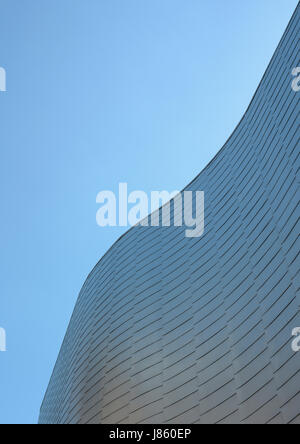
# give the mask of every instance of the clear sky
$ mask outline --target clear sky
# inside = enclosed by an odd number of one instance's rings
[[[37,423],[40,405],[79,291],[90,270],[125,229],[121,228],[101,228],[96,225],[96,196],[100,190],[117,190],[119,182],[128,182],[129,190],[168,190],[181,189],[201,171],[226,141],[245,111],[297,4],[294,0],[0,0],[0,65],[7,71],[7,93],[0,93],[1,271],[0,324],[7,332],[7,353],[0,353],[0,423]]]

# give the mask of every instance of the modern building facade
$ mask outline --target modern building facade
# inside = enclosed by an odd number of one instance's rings
[[[205,191],[205,234],[200,238],[185,238],[184,227],[134,227],[115,243],[90,274],[81,291],[41,408],[40,423],[67,424],[131,423],[274,424],[300,424],[300,353],[292,350],[292,330],[300,326],[299,219],[299,94],[292,89],[292,70],[299,65],[299,40],[300,10],[299,5],[244,117],[226,144],[212,161],[186,189]]]

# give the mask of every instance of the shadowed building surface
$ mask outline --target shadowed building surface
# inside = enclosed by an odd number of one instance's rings
[[[300,423],[300,353],[293,353],[291,333],[294,328],[300,326],[299,263],[299,152],[298,133],[299,94],[291,89],[291,70],[299,64],[299,20],[300,10],[298,6],[247,112],[229,140],[213,160],[186,189],[205,191],[205,233],[200,239],[185,238],[185,228],[135,227],[119,239],[91,272],[81,291],[41,408],[40,423],[283,423]]]

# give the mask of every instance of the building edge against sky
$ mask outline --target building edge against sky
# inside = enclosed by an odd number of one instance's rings
[[[299,4],[246,113],[230,138],[212,161],[185,190],[205,190],[205,234],[199,239],[185,238],[183,227],[134,227],[117,241],[91,272],[80,293],[41,408],[39,423],[74,423],[78,424],[109,423],[281,423],[300,423],[300,354],[292,351],[291,338],[293,329],[300,326],[299,263],[299,151],[298,134],[299,94],[292,89],[292,70],[299,65],[299,41],[300,9]]]

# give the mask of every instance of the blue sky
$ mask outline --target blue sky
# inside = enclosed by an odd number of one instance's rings
[[[0,0],[0,65],[7,71],[7,92],[0,95],[1,275],[0,324],[7,332],[7,353],[0,353],[0,423],[37,423],[40,405],[79,291],[88,273],[113,242],[124,232],[125,228],[101,228],[96,225],[96,196],[100,190],[117,190],[119,182],[128,182],[129,190],[168,190],[181,189],[200,172],[222,146],[244,113],[297,4],[296,0],[6,0]]]

